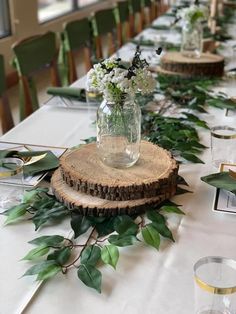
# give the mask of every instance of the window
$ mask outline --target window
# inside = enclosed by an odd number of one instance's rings
[[[92,4],[96,2],[98,2],[98,0],[77,0],[77,3],[78,7],[82,7]]]
[[[100,1],[102,0],[38,0],[38,19],[40,23],[45,22],[73,11],[78,10],[79,8],[87,6]]]
[[[8,36],[11,32],[10,23],[9,10],[8,1],[6,0],[0,0],[0,38],[3,37]]]
[[[55,18],[63,15],[70,12],[74,9],[74,1],[72,0],[38,0],[38,18],[39,22],[44,22]]]

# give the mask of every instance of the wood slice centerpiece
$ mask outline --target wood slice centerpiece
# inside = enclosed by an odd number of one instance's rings
[[[95,143],[88,144],[63,156],[60,162],[62,177],[65,182],[74,189],[104,199],[121,201],[138,199],[155,196],[161,194],[172,194],[171,191],[175,190],[178,167],[176,162],[167,151],[147,141],[142,141],[140,148],[140,157],[137,163],[132,167],[124,169],[118,169],[107,166],[101,161],[98,155]]]
[[[134,166],[124,169],[117,169],[106,166],[100,159],[97,153],[96,144],[92,143],[81,146],[80,148],[69,152],[62,157],[60,161],[60,168],[53,174],[51,183],[52,189],[56,197],[70,208],[79,210],[81,214],[110,215],[114,215],[122,213],[129,213],[127,214],[142,212],[150,205],[157,205],[170,198],[176,193],[178,170],[178,164],[169,152],[153,144],[142,140],[139,160]]]
[[[218,76],[216,77],[221,77],[224,72],[224,58],[218,55],[209,53],[202,53],[200,58],[191,58],[184,56],[179,52],[168,52],[163,56],[161,60],[161,64],[158,70],[160,73],[172,75],[179,75],[187,77],[200,76],[213,77]]]

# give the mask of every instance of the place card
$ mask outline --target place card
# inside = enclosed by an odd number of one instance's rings
[[[232,214],[236,214],[236,195],[228,191],[221,189],[217,188],[215,194],[215,196],[213,206],[213,211],[218,212]],[[220,171],[227,171],[231,170],[236,171],[236,164],[222,163],[220,167]],[[236,179],[235,181],[235,186],[236,184]]]

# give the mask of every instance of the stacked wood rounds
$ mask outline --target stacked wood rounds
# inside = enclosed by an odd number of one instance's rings
[[[191,58],[184,56],[179,52],[168,52],[162,57],[161,62],[159,69],[158,69],[160,73],[172,75],[178,75],[186,77],[203,77],[201,76],[210,77],[219,77],[223,76],[224,72],[224,58],[218,55],[209,53],[202,53],[200,58]]]
[[[114,215],[123,213],[130,214],[143,212],[152,205],[157,205],[174,195],[176,191],[178,171],[178,164],[169,152],[153,144],[142,140],[139,160],[134,166],[124,169],[117,169],[106,166],[100,159],[97,153],[96,144],[92,143],[84,145],[80,148],[69,152],[62,157],[60,163],[60,168],[54,173],[51,183],[54,194],[61,202],[65,203],[68,208],[77,210],[84,215]]]

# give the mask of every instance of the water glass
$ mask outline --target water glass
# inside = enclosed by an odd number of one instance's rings
[[[17,158],[2,158],[0,161],[0,208],[6,209],[17,204],[21,201],[24,190],[23,182],[24,178],[23,169],[24,163],[21,159]]]
[[[195,314],[236,314],[236,261],[224,257],[210,256],[208,257],[204,257],[197,261],[194,267],[195,293]]]
[[[103,100],[102,94],[92,91],[86,90],[86,98],[88,113],[91,120],[95,121],[96,119],[96,113],[98,108]]]
[[[236,147],[236,129],[228,126],[216,126],[211,129],[211,147],[212,161],[214,166],[218,168],[219,167],[221,163],[232,163],[236,162],[236,153],[235,155]]]

